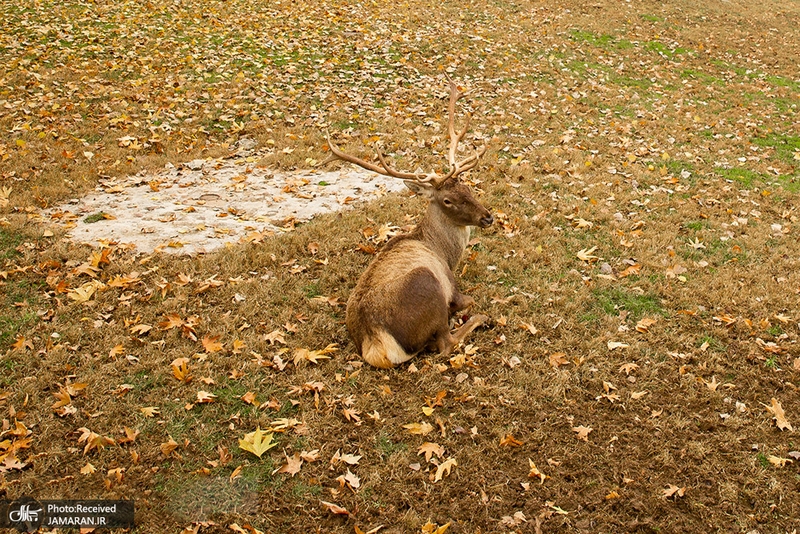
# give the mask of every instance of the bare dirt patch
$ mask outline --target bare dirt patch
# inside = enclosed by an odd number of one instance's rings
[[[350,168],[330,172],[302,170],[288,172],[272,171],[255,163],[261,158],[254,155],[241,158],[194,160],[175,167],[170,164],[160,173],[143,173],[123,178],[101,180],[96,191],[50,210],[45,216],[61,222],[72,241],[93,245],[114,242],[142,253],[157,251],[185,254],[210,252],[228,244],[250,242],[291,229],[294,224],[307,221],[316,215],[342,209],[357,201],[367,201],[404,188],[402,181]]]

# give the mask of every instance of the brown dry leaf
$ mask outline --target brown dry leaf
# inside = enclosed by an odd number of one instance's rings
[[[92,474],[92,473],[96,472],[96,468],[90,463],[87,463],[85,466],[80,469],[80,473],[84,475]]]
[[[770,454],[767,458],[770,463],[775,466],[779,468],[785,467],[787,463],[793,463],[793,460],[786,458],[781,458]]]
[[[324,501],[319,501],[327,508],[329,512],[339,515],[346,515],[351,516],[350,512],[344,508],[332,503]]]
[[[595,246],[588,249],[583,249],[579,251],[576,255],[580,260],[590,263],[598,261],[600,258],[591,254],[599,247]]]
[[[300,457],[305,461],[311,463],[317,461],[319,458],[319,453],[320,453],[318,449],[315,449],[311,451],[304,451],[306,450],[300,452]]]
[[[115,346],[109,351],[109,357],[114,358],[119,355],[121,355],[125,353],[124,348],[122,344],[119,344]]]
[[[451,524],[451,521],[441,526],[437,526],[437,524],[434,524],[429,521],[429,522],[422,526],[421,531],[422,534],[445,534],[445,533]]]
[[[544,481],[550,477],[542,473],[531,459],[529,459],[529,467],[530,469],[529,474],[529,478],[540,478],[540,485],[544,483]]]
[[[619,368],[619,372],[623,372],[627,375],[630,375],[631,372],[637,370],[640,366],[634,363],[628,363],[623,365]]]
[[[158,323],[158,327],[162,330],[167,330],[180,327],[184,325],[184,321],[179,315],[172,313],[174,314],[163,314],[164,321]]]
[[[286,344],[283,331],[276,329],[271,332],[265,335],[264,340],[270,342],[270,345],[274,345],[275,342],[285,345]]]
[[[686,487],[678,488],[680,487],[670,484],[669,483],[668,488],[663,490],[663,497],[668,498],[673,497],[677,499],[678,498],[684,497],[686,491]]]
[[[549,362],[551,366],[556,369],[560,366],[564,366],[570,363],[566,357],[566,354],[562,352],[552,353],[549,356]]]
[[[419,435],[426,435],[435,429],[431,424],[427,422],[422,423],[411,423],[402,426],[406,429],[412,434]]]
[[[281,467],[273,472],[273,474],[288,474],[292,477],[297,474],[300,470],[303,464],[303,460],[299,452],[290,457],[284,453],[286,459],[286,463]]]
[[[241,397],[241,400],[248,404],[253,405],[257,404],[256,403],[256,394],[250,390]]]
[[[777,426],[780,430],[787,430],[793,433],[793,428],[787,419],[781,404],[777,399],[773,398],[771,400],[771,407],[762,403],[762,405],[766,407],[767,411],[772,414]]]
[[[150,418],[154,417],[156,415],[160,414],[160,409],[157,407],[145,407],[140,409],[140,411],[146,416],[144,417]]]
[[[126,426],[125,426],[122,431],[125,435],[125,437],[119,439],[118,442],[120,445],[126,443],[130,443],[136,440],[136,439],[140,433],[140,431],[132,429]]]
[[[27,339],[23,336],[18,336],[15,343],[11,345],[13,349],[21,350],[26,348],[30,350],[34,350],[34,346],[31,340]]]
[[[619,273],[619,278],[623,278],[628,276],[639,275],[641,270],[641,265],[635,264],[628,267],[623,271]]]
[[[207,353],[212,353],[220,351],[223,349],[223,344],[219,342],[221,336],[217,335],[218,336],[204,336],[201,342]]]
[[[442,480],[443,476],[449,476],[452,468],[458,465],[455,458],[451,457],[444,462],[438,466],[435,474],[433,480],[434,483]]]
[[[201,390],[197,392],[197,404],[204,403],[211,403],[216,400],[217,396],[209,392]]]
[[[510,434],[506,434],[504,438],[501,439],[499,444],[501,447],[506,446],[517,447],[521,446],[525,442],[522,442],[516,439]]]
[[[635,326],[636,330],[642,333],[646,333],[649,329],[649,327],[657,323],[656,319],[647,318],[643,318]]]
[[[535,326],[530,323],[525,322],[521,322],[519,326],[523,329],[527,330],[531,335],[535,335],[539,333],[539,331]]]
[[[429,462],[434,454],[441,459],[444,453],[444,448],[436,443],[432,442],[426,442],[421,445],[418,450],[418,455],[425,455],[425,460]]]
[[[116,441],[111,438],[105,437],[92,431],[85,427],[79,429],[82,433],[78,440],[79,443],[86,442],[83,453],[84,456],[93,449],[99,450],[104,448],[108,445],[116,445]]]
[[[338,351],[338,343],[333,343],[320,350],[314,350],[312,351],[304,348],[296,349],[293,356],[294,357],[293,361],[296,366],[306,361],[314,364],[318,364],[320,360],[331,358],[328,354]]]
[[[613,350],[620,349],[629,348],[629,345],[625,343],[621,342],[612,341],[608,341],[607,344],[608,350]]]
[[[159,445],[159,447],[163,455],[169,457],[175,453],[179,445],[170,435],[168,441]]]
[[[590,427],[582,426],[572,427],[572,430],[577,433],[577,438],[586,442],[588,442],[588,435],[594,430]]]

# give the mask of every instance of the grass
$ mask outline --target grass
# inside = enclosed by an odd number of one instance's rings
[[[572,0],[555,11],[513,2],[439,3],[244,2],[144,3],[131,0],[91,6],[70,0],[3,5],[0,30],[0,219],[0,420],[0,467],[13,454],[26,468],[0,468],[0,490],[7,498],[134,498],[140,532],[249,530],[272,532],[424,532],[448,524],[449,533],[516,531],[792,532],[800,527],[795,463],[778,468],[769,455],[791,459],[797,440],[765,408],[775,399],[796,428],[799,402],[796,208],[800,140],[791,128],[796,121],[798,6],[774,2],[721,11],[712,3],[588,7]],[[402,168],[446,168],[446,72],[471,93],[459,103],[472,110],[471,134],[491,144],[479,167],[468,175],[478,196],[496,214],[496,225],[479,231],[455,272],[456,282],[492,320],[448,359],[428,352],[393,370],[365,367],[346,333],[344,303],[372,256],[359,251],[365,227],[411,226],[423,210],[422,200],[399,194],[311,220],[280,236],[193,257],[134,252],[110,242],[106,261],[87,269],[100,250],[65,239],[69,222],[43,211],[126,175],[150,176],[168,163],[230,156],[243,136],[257,141],[257,165],[288,172],[326,158],[325,129],[340,137],[349,151],[366,156],[363,138],[379,135]],[[238,445],[255,428],[271,429],[278,445],[258,458]],[[114,440],[115,445],[85,450],[82,427]],[[337,350],[315,364],[295,357],[297,349],[319,350],[333,344]],[[296,453],[305,459],[295,475],[279,471]],[[176,379],[173,362],[186,357],[190,379]],[[192,328],[161,326],[172,313]],[[72,411],[53,407],[67,390]],[[438,467],[451,458],[458,463],[437,478]],[[346,508],[350,515],[333,513],[325,501]],[[103,224],[103,211],[80,216]],[[426,460],[426,443],[442,449]],[[140,434],[124,443],[127,428]],[[122,467],[121,481],[108,473]]]

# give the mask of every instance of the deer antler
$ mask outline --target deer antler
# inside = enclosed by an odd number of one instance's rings
[[[377,149],[376,151],[380,166],[344,152],[331,141],[329,132],[326,131],[327,142],[333,155],[341,159],[377,173],[406,180],[424,183],[430,183],[438,189],[447,179],[454,178],[477,165],[479,159],[485,152],[487,147],[485,145],[468,157],[460,161],[456,161],[456,154],[458,145],[466,133],[469,127],[471,115],[469,113],[462,131],[456,132],[455,127],[455,110],[457,101],[467,93],[460,91],[454,81],[445,73],[450,86],[450,95],[448,109],[449,122],[448,129],[450,140],[448,155],[449,170],[446,174],[430,173],[413,173],[398,171],[390,167],[381,151]]]

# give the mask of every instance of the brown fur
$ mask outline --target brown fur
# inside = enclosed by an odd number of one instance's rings
[[[367,362],[378,367],[390,367],[409,359],[415,354],[430,346],[446,354],[485,318],[481,316],[466,329],[462,327],[453,337],[449,330],[449,315],[473,305],[474,300],[458,291],[452,271],[458,263],[469,239],[470,226],[489,226],[492,222],[492,216],[472,195],[468,187],[451,178],[438,188],[412,181],[408,186],[429,198],[430,202],[424,217],[410,233],[394,237],[382,250],[360,278],[347,303],[347,327],[357,348]]]

